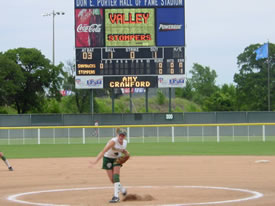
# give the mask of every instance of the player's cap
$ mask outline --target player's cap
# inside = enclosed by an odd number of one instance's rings
[[[128,136],[127,135],[127,131],[124,129],[120,129],[118,133],[120,135]]]

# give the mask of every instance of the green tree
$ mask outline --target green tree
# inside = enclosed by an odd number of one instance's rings
[[[20,83],[24,82],[24,77],[22,71],[21,71],[19,66],[11,60],[7,58],[7,57],[0,53],[0,106],[9,105],[13,105],[15,101],[15,95],[22,92],[22,84]]]
[[[210,96],[205,98],[205,100],[203,104],[203,110],[206,111],[235,111],[236,109],[236,90],[234,85],[233,84],[229,85],[225,84],[224,85]]]
[[[200,64],[194,63],[194,64],[191,71],[189,72],[193,75],[192,76],[190,80],[190,84],[192,85],[193,91],[193,100],[197,103],[202,105],[205,98],[208,97],[215,92],[218,88],[215,84],[215,80],[217,77],[215,70],[212,70],[208,67],[204,67]]]
[[[157,93],[156,97],[158,105],[159,104],[160,105],[164,105],[166,97],[165,99],[165,96],[161,90],[158,90]]]
[[[236,86],[237,104],[239,110],[250,111],[263,111],[268,110],[268,83],[267,78],[268,74],[267,63],[267,59],[256,60],[255,50],[261,46],[260,44],[254,44],[245,48],[243,53],[240,54],[237,58],[237,63],[240,69],[239,72],[234,75],[234,81],[237,85]],[[275,95],[273,91],[275,90],[275,85],[272,80],[274,80],[275,75],[274,71],[275,55],[275,45],[270,43],[269,44],[269,49],[270,71],[270,78],[271,102],[275,103]],[[274,110],[275,106],[272,107]]]
[[[192,99],[194,95],[194,93],[192,85],[189,79],[186,79],[186,84],[184,88],[176,88],[175,93],[177,97],[184,98],[189,100],[193,100]]]
[[[45,97],[52,98],[60,99],[61,96],[59,90],[63,79],[62,74],[62,69],[63,65],[61,63],[57,66],[52,65],[48,59],[38,50],[34,48],[18,48],[16,49],[11,49],[4,53],[4,56],[13,62],[17,65],[17,69],[21,71],[24,77],[20,82],[17,82],[21,88],[20,92],[14,93],[13,97],[14,103],[18,113],[37,112],[43,112],[43,104]]]
[[[76,105],[76,107],[79,113],[89,113],[90,111],[90,100],[91,90],[89,89],[76,89],[75,86],[75,66],[73,62],[72,61],[68,61],[65,67],[64,81],[63,88],[68,90],[72,90],[73,92],[73,98],[67,98],[67,101],[71,101],[71,104]],[[98,112],[98,105],[95,99],[95,97],[94,99],[94,112]],[[97,94],[96,90],[94,90],[94,97],[96,96]]]

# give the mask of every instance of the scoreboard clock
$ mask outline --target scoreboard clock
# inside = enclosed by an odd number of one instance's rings
[[[75,0],[75,32],[76,76],[76,88],[84,89],[91,88],[131,88],[170,87],[183,87],[185,84],[185,63],[184,59],[185,43],[184,12],[184,0],[85,0]]]

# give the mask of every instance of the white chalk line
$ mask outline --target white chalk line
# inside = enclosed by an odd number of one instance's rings
[[[256,191],[249,190],[245,189],[234,188],[224,187],[199,186],[198,186],[129,186],[125,188],[131,188],[152,189],[173,188],[175,189],[180,188],[203,189],[224,190],[235,191],[252,194],[253,195],[245,198],[244,198],[229,200],[217,201],[209,202],[187,203],[170,204],[166,204],[156,205],[159,206],[183,206],[204,205],[210,205],[219,204],[230,203],[246,201],[260,198],[264,196],[263,194]],[[48,190],[20,193],[8,196],[7,200],[18,203],[22,204],[26,204],[40,206],[69,206],[69,205],[46,203],[42,203],[32,202],[16,199],[23,196],[45,193],[60,192],[72,191],[91,190],[98,190],[113,189],[113,187],[88,187],[86,188],[76,188],[60,189]]]

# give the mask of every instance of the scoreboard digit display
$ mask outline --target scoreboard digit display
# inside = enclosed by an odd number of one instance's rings
[[[83,89],[108,88],[148,88],[157,87],[161,88],[178,87],[183,87],[185,84],[185,68],[184,53],[185,49],[184,4],[184,0],[75,0],[75,38],[76,70],[76,88]]]

